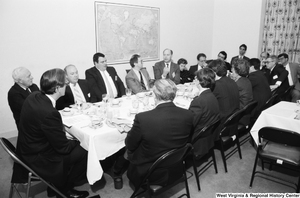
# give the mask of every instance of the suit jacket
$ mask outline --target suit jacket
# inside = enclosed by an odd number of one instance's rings
[[[273,68],[273,69],[270,74],[268,79],[269,85],[275,85],[277,81],[281,81],[281,85],[276,89],[276,94],[277,92],[279,96],[285,92],[285,90],[289,88],[288,76],[288,72],[282,65],[278,64]]]
[[[221,77],[218,81],[217,79],[215,87],[213,91],[213,92],[216,97],[218,101],[220,111],[220,115],[221,123],[223,123],[228,116],[239,109],[239,93],[237,84],[231,79],[225,76]]]
[[[238,87],[239,93],[239,99],[240,103],[239,108],[241,109],[243,108],[249,103],[253,100],[252,86],[250,80],[248,78],[244,77],[240,77],[236,82],[236,83]]]
[[[63,125],[60,113],[54,108],[49,98],[44,94],[40,92],[33,92],[23,104],[19,128],[20,128],[17,144],[17,152],[31,168],[43,177],[49,182],[53,183],[54,185],[61,186],[66,182],[68,171],[64,170],[64,166],[66,169],[66,164],[64,164],[64,160],[72,150],[80,142],[73,140],[68,140],[63,129]]]
[[[194,126],[194,130],[193,139],[198,135],[202,128],[214,122],[219,119],[219,115],[220,111],[219,108],[218,101],[210,89],[206,89],[208,90],[203,91],[198,97],[194,98],[190,105],[189,109],[193,112],[194,116],[194,120],[193,122]],[[192,146],[194,146],[194,152],[198,155],[202,155],[206,154],[213,145],[208,144],[212,141],[207,141],[206,139],[202,139]]]
[[[263,107],[267,101],[271,96],[271,92],[267,79],[262,71],[258,70],[249,74],[248,78],[250,81],[252,86],[253,98],[254,100],[258,102],[258,104],[252,115],[254,116],[258,115],[261,111]]]
[[[10,89],[8,93],[8,102],[17,126],[18,129],[18,126],[20,119],[21,110],[24,102],[27,97],[28,97],[29,93],[21,87],[16,82]],[[39,91],[39,89],[36,84],[33,84],[28,88],[32,91],[30,92]]]
[[[198,70],[198,64],[190,66],[189,71],[195,78],[195,74]]]
[[[175,84],[179,84],[180,82],[180,70],[178,65],[172,62],[171,61],[170,70],[170,71],[167,77],[168,78],[172,80]],[[160,62],[155,63],[154,68],[154,73],[155,79],[160,79],[162,78],[163,70],[165,66],[165,62],[164,61],[160,61]]]
[[[295,89],[299,91],[300,91],[300,83],[298,78],[298,74],[300,77],[300,68],[299,64],[295,63],[289,63],[291,74],[292,79],[295,86]]]
[[[128,158],[130,162],[129,168],[127,173],[130,180],[135,186],[138,184],[154,161],[158,159],[161,155],[170,150],[184,146],[190,138],[191,133],[193,129],[193,114],[189,111],[175,106],[173,102],[166,103],[160,104],[154,109],[146,112],[140,113],[136,115],[132,129],[129,131],[125,140],[125,144],[128,151]]]
[[[97,101],[92,101],[95,102],[102,101],[102,94],[106,94],[107,92],[105,85],[104,79],[103,79],[101,74],[99,70],[94,66],[87,70],[86,71],[85,73],[86,79],[88,82],[89,86],[91,89],[91,97],[92,99]],[[118,93],[117,97],[122,97],[124,94],[125,96],[125,89],[124,85],[122,81],[117,74],[116,70],[112,67],[107,67],[107,69],[106,69],[112,79],[114,83]]]
[[[140,79],[140,77],[136,75],[135,70],[134,72],[132,68],[127,74],[125,78],[127,87],[131,89],[132,91],[132,93],[136,94],[136,93],[144,91],[141,84]],[[147,68],[143,68],[140,70],[143,75],[146,79],[144,79],[144,83],[150,88],[150,83],[149,85],[150,79],[150,77],[146,69]]]
[[[234,56],[231,60],[230,64],[233,65],[233,62],[234,60],[239,58],[239,56]],[[249,63],[250,60],[251,59],[245,56],[243,56],[243,60],[247,60]]]
[[[182,70],[184,71],[180,71],[180,83],[182,84],[190,82],[193,82],[194,78],[194,75],[192,74],[187,70]]]
[[[66,108],[64,107],[69,107],[70,105],[75,104],[74,96],[70,87],[70,85],[69,84],[66,88],[65,95],[59,98],[56,103],[56,109],[59,110]],[[78,82],[78,84],[85,98],[86,102],[97,102],[95,101],[91,101],[89,95],[90,97],[90,89],[86,80],[83,80],[79,79]]]

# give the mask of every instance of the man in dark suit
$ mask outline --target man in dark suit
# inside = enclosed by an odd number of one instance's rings
[[[249,58],[245,56],[245,54],[247,50],[247,46],[244,44],[242,44],[239,48],[239,55],[232,58],[230,64],[233,65],[233,62],[237,59],[243,59],[248,61],[250,60]]]
[[[35,91],[39,91],[39,89],[37,85],[32,83],[33,77],[31,76],[31,72],[27,69],[23,67],[20,67],[13,70],[12,76],[14,80],[14,84],[10,89],[8,93],[8,102],[14,118],[16,123],[17,128],[19,129],[18,125],[19,125],[21,111],[23,104],[25,100],[29,95],[30,94]]]
[[[119,77],[115,69],[115,68],[107,66],[107,61],[104,54],[100,53],[96,53],[93,57],[93,61],[95,65],[96,66],[92,67],[85,72],[86,78],[91,89],[91,97],[97,101],[95,102],[102,101],[102,94],[106,94],[110,97],[112,98],[121,97],[126,94],[125,93],[125,89],[124,85],[122,81]]]
[[[193,112],[194,116],[194,130],[193,139],[198,135],[202,128],[218,120],[220,111],[219,108],[218,101],[214,95],[211,90],[215,84],[215,73],[209,68],[203,68],[196,72],[196,76],[198,80],[197,86],[200,91],[199,96],[195,97],[191,103],[189,109]],[[195,154],[199,156],[206,154],[213,145],[210,145],[208,140],[204,138],[201,140],[197,141],[197,143],[193,145]]]
[[[154,76],[156,80],[159,79],[165,79],[167,78],[172,80],[175,84],[179,84],[180,82],[180,71],[179,66],[175,63],[172,62],[172,59],[173,51],[169,49],[165,49],[163,52],[163,59],[165,60],[155,63],[155,64],[153,68],[154,70]]]
[[[95,101],[91,101],[90,98],[90,89],[86,80],[79,79],[78,71],[76,67],[73,65],[69,65],[64,68],[64,69],[66,76],[67,82],[68,80],[69,84],[66,88],[65,95],[59,98],[56,103],[56,107],[59,111],[60,110],[73,104],[78,103],[80,104],[88,102],[97,102]]]
[[[300,68],[299,64],[295,63],[290,63],[288,62],[289,60],[288,54],[284,53],[283,53],[278,56],[279,62],[281,64],[285,67],[288,72],[289,72],[288,77],[289,86],[295,86],[291,93],[291,101],[294,102],[295,102],[300,99],[300,83],[298,77],[299,75],[300,77]]]
[[[146,69],[147,68],[143,68],[143,61],[141,57],[138,55],[136,54],[132,56],[130,60],[130,64],[132,67],[132,68],[127,74],[125,78],[127,87],[131,89],[134,94],[145,91],[149,90],[150,86],[150,77]]]
[[[280,64],[278,64],[278,59],[276,55],[271,55],[268,59],[267,57],[266,65],[269,70],[270,70],[270,74],[268,77],[268,81],[272,91],[275,90],[276,92],[279,96],[282,95],[289,86],[288,77],[288,71]]]
[[[198,61],[197,65],[194,65],[190,66],[189,71],[190,73],[194,75],[194,77],[196,76],[195,73],[199,70],[206,67],[207,66],[206,59],[207,58],[205,54],[203,53],[199,53],[197,56],[197,61]]]
[[[169,79],[160,79],[155,82],[153,90],[155,97],[156,108],[146,112],[140,113],[136,115],[132,129],[129,131],[125,140],[126,147],[128,151],[128,159],[130,163],[127,173],[129,180],[133,183],[135,187],[139,184],[154,161],[158,159],[161,155],[170,150],[184,146],[190,138],[191,133],[193,129],[193,114],[189,111],[175,106],[173,100],[176,95],[176,85]],[[159,174],[159,179],[166,178],[158,181],[157,180],[158,178],[152,178],[151,183],[158,184],[162,184],[167,180],[164,180],[176,173],[166,173],[163,171]]]
[[[86,178],[87,152],[82,148],[77,140],[68,140],[63,129],[63,125],[60,113],[55,108],[55,103],[57,99],[65,94],[65,74],[63,70],[59,69],[53,69],[45,72],[42,76],[40,82],[41,92],[35,92],[28,96],[25,102],[24,102],[20,120],[20,130],[17,142],[17,152],[31,168],[44,178],[47,181],[54,184],[60,191],[68,197],[77,198],[82,198],[87,197],[89,193],[86,191],[77,191],[73,189],[75,182],[79,182]]]
[[[233,113],[239,109],[239,92],[237,84],[231,79],[225,75],[227,75],[227,69],[223,60],[217,59],[218,60],[214,60],[207,66],[210,68],[216,73],[216,83],[213,92],[218,101],[220,112],[220,116],[221,124],[223,124],[228,117]]]
[[[261,61],[260,69],[268,80],[269,77],[268,77],[270,74],[270,70],[268,69],[267,68],[266,64],[267,58],[271,55],[267,52],[263,51],[260,56],[260,63]]]
[[[232,67],[231,64],[226,61],[227,57],[227,53],[224,51],[220,51],[218,55],[217,59],[223,60],[225,63],[226,67],[229,72],[231,72]],[[214,60],[209,60],[205,62],[207,63],[208,64]]]
[[[251,83],[252,87],[253,95],[253,99],[258,102],[258,104],[255,110],[253,111],[252,116],[257,116],[261,111],[263,107],[271,96],[271,91],[267,79],[264,75],[264,74],[260,69],[260,64],[261,66],[260,60],[256,58],[252,58],[251,60],[250,58],[250,67],[249,71],[250,73],[248,77]]]

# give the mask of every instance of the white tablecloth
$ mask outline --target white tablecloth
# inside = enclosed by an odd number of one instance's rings
[[[109,127],[104,119],[102,127],[95,129],[91,128],[88,124],[83,124],[86,126],[77,126],[76,124],[70,128],[66,128],[67,131],[74,136],[80,141],[82,147],[88,151],[87,174],[87,178],[90,185],[101,179],[103,174],[103,170],[98,160],[103,160],[107,157],[112,155],[125,146],[124,141],[128,133],[121,133],[115,128]],[[127,119],[133,122],[135,115],[129,114],[129,110],[132,109],[132,99],[137,97],[132,95],[130,99],[124,97],[120,99],[121,101],[120,105],[108,105],[108,111],[116,111],[119,113],[119,117]],[[182,97],[177,97],[173,102],[178,106],[187,109],[191,101],[190,99],[186,99]],[[154,108],[154,101],[153,97],[149,97],[150,108]],[[138,113],[145,111],[143,104],[140,101]],[[72,118],[72,116],[63,116],[63,121],[67,118]],[[88,115],[85,115],[86,119],[90,119]],[[100,101],[99,105],[104,105]],[[90,108],[98,108],[94,106]]]
[[[288,130],[294,131],[300,133],[300,120],[294,119],[297,115],[297,110],[300,111],[300,107],[299,105],[298,107],[296,103],[286,102],[280,102],[275,105],[263,111],[255,123],[251,130],[251,134],[257,145],[258,143],[258,132],[261,128],[269,126],[270,127],[275,127]]]

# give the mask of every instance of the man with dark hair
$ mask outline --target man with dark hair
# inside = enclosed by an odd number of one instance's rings
[[[77,68],[73,65],[67,65],[64,69],[66,76],[67,82],[68,80],[69,84],[67,87],[66,85],[66,90],[65,95],[59,98],[56,103],[56,108],[59,110],[64,109],[64,108],[76,103],[81,104],[88,102],[96,102],[96,100],[91,100],[90,95],[91,95],[90,91],[90,87],[88,85],[87,81],[82,79],[79,79],[79,76]]]
[[[253,99],[258,102],[258,104],[256,108],[252,114],[252,116],[257,116],[261,111],[263,107],[271,96],[271,92],[267,79],[264,75],[262,71],[260,69],[261,64],[259,59],[255,58],[251,58],[249,62],[250,62],[250,66],[249,73],[250,73],[248,77],[252,85]]]
[[[23,105],[20,122],[20,131],[17,142],[17,152],[31,168],[47,181],[53,184],[64,194],[68,197],[77,198],[85,198],[90,194],[86,191],[78,191],[73,189],[76,182],[80,182],[86,178],[87,155],[87,151],[80,146],[80,142],[73,140],[68,140],[63,129],[64,128],[60,114],[55,108],[55,104],[58,98],[64,95],[66,86],[65,75],[64,71],[60,69],[53,69],[45,72],[41,77],[40,84],[41,92],[35,92],[28,96]]]
[[[132,129],[129,131],[125,140],[126,147],[128,151],[128,159],[130,163],[127,173],[128,178],[134,185],[136,187],[141,183],[143,178],[152,164],[156,160],[163,154],[170,150],[184,146],[190,138],[193,128],[193,114],[189,111],[176,106],[173,102],[176,95],[176,91],[177,89],[175,83],[169,79],[160,79],[155,81],[153,89],[156,108],[152,110],[137,114],[135,117]],[[158,178],[153,177],[150,184],[164,185],[166,181],[170,181],[174,174],[178,173],[178,171],[169,172],[165,170],[161,170],[158,174]]]
[[[268,76],[268,80],[271,90],[275,90],[276,88],[276,92],[279,96],[282,95],[289,86],[288,77],[288,71],[280,64],[278,64],[278,57],[275,55],[271,55],[271,56],[267,58],[266,65],[267,67],[270,71],[270,75]]]
[[[132,68],[127,74],[125,78],[127,87],[131,89],[133,94],[149,90],[150,86],[150,77],[145,67],[143,67],[143,61],[139,54],[135,54],[131,57],[130,62],[130,64]]]
[[[270,71],[266,66],[266,64],[267,58],[271,55],[267,52],[263,51],[260,56],[260,62],[261,64],[259,69],[262,71],[266,78],[268,78],[269,74],[270,76]]]
[[[225,63],[226,67],[229,72],[231,72],[232,67],[231,64],[226,61],[227,57],[227,53],[224,51],[220,51],[217,57],[217,59],[223,60]],[[208,64],[212,61],[214,60],[209,60],[205,62]]]
[[[155,63],[155,64],[153,68],[154,70],[154,76],[156,80],[159,79],[171,79],[175,84],[179,84],[180,82],[180,71],[179,66],[175,63],[172,62],[173,51],[170,49],[165,49],[163,52],[163,59],[165,60]]]
[[[288,72],[289,72],[288,77],[289,86],[295,86],[291,93],[291,97],[292,97],[291,101],[294,102],[295,102],[300,99],[300,83],[298,77],[299,75],[300,77],[300,68],[299,64],[295,63],[288,62],[289,60],[288,54],[284,53],[283,53],[278,56],[279,64],[282,64]]]
[[[220,115],[221,123],[223,124],[228,117],[229,116],[234,112],[239,109],[239,93],[237,84],[231,79],[225,75],[227,75],[227,69],[223,60],[217,59],[218,60],[214,60],[207,66],[210,68],[216,73],[216,83],[213,92],[216,97],[218,101],[220,111]]]
[[[198,61],[197,65],[190,66],[189,72],[195,76],[195,73],[199,70],[207,66],[206,59],[207,58],[205,54],[203,53],[199,53],[197,56],[197,61]]]
[[[243,59],[248,61],[250,60],[249,58],[245,56],[245,54],[247,50],[247,46],[244,44],[242,44],[239,48],[239,55],[234,57],[231,59],[231,63],[229,64],[233,65],[234,60],[237,59]]]
[[[102,101],[102,94],[107,94],[111,98],[121,97],[126,94],[125,93],[125,89],[124,85],[122,81],[119,77],[115,69],[115,68],[107,66],[107,61],[104,54],[100,53],[96,53],[93,57],[93,61],[95,66],[90,68],[91,69],[86,70],[85,75],[91,89],[91,98],[95,98],[96,102],[101,101]]]
[[[179,64],[180,72],[180,83],[182,84],[186,83],[193,82],[194,78],[194,75],[189,72],[191,71],[187,70],[186,66],[188,63],[186,59],[182,58],[180,58],[177,62],[178,66]]]
[[[27,69],[23,67],[19,67],[15,69],[14,69],[12,73],[12,77],[13,77],[15,83],[14,84],[10,89],[8,93],[8,101],[9,105],[14,117],[17,128],[19,129],[18,125],[20,120],[20,116],[22,107],[25,100],[29,95],[31,93],[35,91],[39,91],[39,89],[37,85],[32,82],[33,78],[31,75],[31,72]]]

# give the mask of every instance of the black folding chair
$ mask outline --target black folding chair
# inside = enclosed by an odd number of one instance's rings
[[[201,143],[206,145],[205,151],[195,152],[195,146],[192,151],[193,159],[193,166],[194,172],[196,179],[199,192],[201,190],[199,177],[213,164],[215,169],[215,172],[218,173],[216,160],[214,150],[214,144],[216,129],[219,125],[220,124],[220,120],[216,120],[216,121],[204,127],[197,135],[192,141],[193,146],[197,143]],[[197,170],[196,161],[197,160],[201,159],[201,157],[208,153],[212,158],[212,160],[208,161],[199,171]]]
[[[262,110],[262,111],[274,105],[275,103],[278,99],[278,94],[275,94],[270,97],[270,98],[263,107]]]
[[[140,185],[135,190],[131,196],[131,198],[135,197],[147,191],[148,191],[149,195],[152,196],[158,195],[174,186],[183,181],[185,182],[186,194],[183,195],[185,195],[189,198],[190,196],[189,190],[186,173],[185,166],[185,158],[187,154],[191,151],[192,147],[193,146],[189,143],[184,146],[184,147],[176,149],[172,149],[172,150],[167,152],[157,159],[148,170],[146,175]],[[162,185],[153,185],[150,180],[151,176],[158,170],[169,170],[173,168],[178,168],[178,171],[181,171],[175,175],[179,177],[175,178],[173,177],[169,178],[165,185],[161,186]]]
[[[279,183],[286,185],[288,185],[285,183],[294,184],[296,187],[296,192],[299,193],[300,175],[297,184],[289,181],[283,180],[282,178],[259,171],[255,171],[258,163],[258,158],[261,159],[262,165],[262,170],[264,170],[264,163],[268,163],[272,165],[278,166],[292,170],[300,173],[300,135],[296,132],[277,128],[271,127],[265,127],[260,129],[258,133],[259,137],[259,143],[255,160],[252,174],[250,184],[250,189],[252,186],[255,174],[260,174],[269,177],[263,177],[263,178]],[[280,180],[286,183],[277,182]]]
[[[292,98],[291,93],[291,92],[294,88],[296,86],[293,85],[291,86],[287,89],[286,90],[283,94],[279,96],[281,98],[278,100],[282,101],[286,101],[290,102]]]
[[[227,172],[227,165],[226,160],[228,159],[234,154],[235,154],[238,150],[240,159],[242,159],[242,157],[238,135],[238,126],[239,120],[243,117],[245,110],[246,109],[242,109],[237,111],[227,118],[223,125],[223,127],[221,130],[219,139],[216,143],[220,146],[220,150],[224,166],[225,172]],[[236,148],[235,148],[230,151],[225,155],[225,147],[226,147],[233,144],[232,143],[236,145]],[[235,140],[232,139],[232,136],[236,135],[234,136],[236,136]]]
[[[12,181],[10,189],[9,198],[11,198],[13,194],[14,188],[17,193],[18,193],[19,197],[22,197],[19,192],[17,188],[17,186],[18,184],[27,185],[26,194],[26,198],[30,197],[29,196],[30,189],[32,182],[39,181],[43,182],[44,183],[53,190],[59,195],[63,198],[67,198],[66,196],[61,193],[58,189],[51,184],[46,181],[42,178],[34,171],[22,161],[20,157],[15,153],[16,149],[10,141],[2,137],[1,139],[0,137],[0,143],[1,145],[4,149],[10,156],[12,158],[14,162],[20,165],[25,168],[28,172],[28,179],[27,183],[13,183],[13,181]]]

